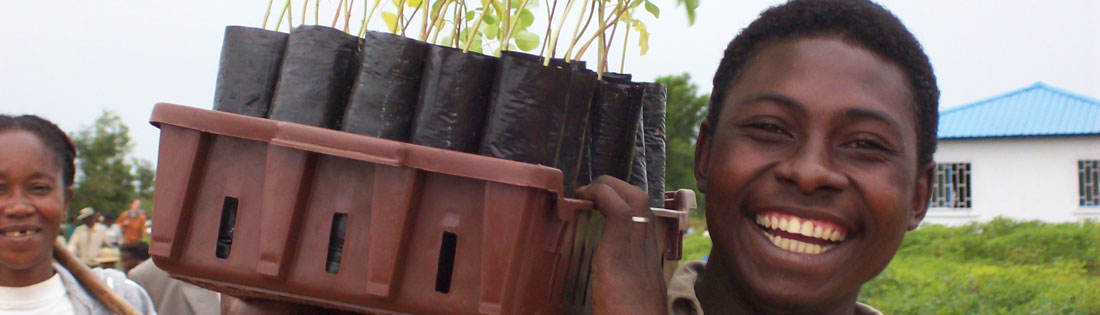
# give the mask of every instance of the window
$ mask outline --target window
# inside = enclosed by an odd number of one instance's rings
[[[1078,163],[1079,189],[1079,205],[1083,207],[1096,207],[1100,206],[1100,160],[1080,160]]]
[[[933,179],[933,186],[930,207],[949,208],[971,208],[971,170],[970,163],[937,163]]]

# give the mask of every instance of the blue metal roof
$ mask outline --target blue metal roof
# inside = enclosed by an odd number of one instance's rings
[[[1086,135],[1100,135],[1100,101],[1057,89],[1041,83],[1037,83],[1029,87],[985,100],[940,112],[938,139],[1055,136]]]

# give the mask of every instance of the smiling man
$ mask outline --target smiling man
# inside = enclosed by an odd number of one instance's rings
[[[889,11],[869,1],[813,0],[790,2],[765,11],[730,43],[716,73],[707,120],[701,126],[695,157],[695,173],[700,191],[706,193],[706,217],[714,245],[708,262],[689,262],[678,271],[668,287],[667,311],[674,314],[804,313],[813,314],[877,314],[877,310],[856,301],[861,286],[881,272],[893,257],[907,231],[917,228],[926,211],[932,176],[938,113],[938,91],[930,63],[914,36]],[[617,290],[646,294],[661,286],[636,275],[653,273],[645,255],[648,232],[614,215],[615,196],[633,206],[637,193],[606,177],[592,186],[605,185],[612,189],[583,188],[584,196],[593,199],[612,218],[604,233],[621,239],[601,243],[596,255],[596,309],[627,312],[656,308],[643,296],[629,297]],[[644,302],[614,306],[615,299],[632,299]],[[631,209],[635,217],[645,210]]]

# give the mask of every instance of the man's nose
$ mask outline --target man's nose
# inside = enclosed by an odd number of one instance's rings
[[[844,189],[848,184],[848,178],[838,171],[830,157],[829,146],[825,141],[804,142],[794,153],[789,155],[776,166],[775,173],[780,181],[792,184],[802,192],[808,194],[820,191],[835,191]]]

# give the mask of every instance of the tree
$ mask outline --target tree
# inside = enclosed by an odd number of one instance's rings
[[[666,114],[666,159],[666,167],[665,182],[667,190],[685,188],[695,190],[699,199],[699,211],[693,212],[700,215],[704,212],[702,195],[698,193],[693,170],[694,161],[695,141],[698,135],[698,129],[706,114],[706,107],[710,94],[698,95],[698,86],[691,82],[690,74],[684,73],[679,75],[671,75],[658,77],[655,81],[666,86],[667,91]]]
[[[101,213],[115,215],[128,208],[131,201],[136,198],[150,200],[152,195],[153,172],[150,162],[138,159],[128,159],[132,146],[128,127],[124,125],[118,115],[109,111],[104,111],[96,120],[93,126],[84,129],[70,136],[77,151],[77,175],[71,207],[67,210],[72,218],[81,208],[90,207]]]

